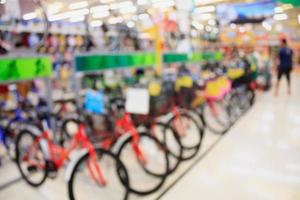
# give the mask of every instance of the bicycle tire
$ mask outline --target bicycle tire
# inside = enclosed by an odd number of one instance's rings
[[[204,106],[203,111],[203,117],[207,128],[211,131],[216,134],[220,134],[222,135],[226,133],[230,127],[232,123],[230,119],[230,114],[231,114],[229,110],[231,105],[229,101],[228,103],[222,102],[216,102],[218,103],[214,105],[220,105],[225,118],[227,118],[224,121],[214,116],[210,116],[213,115],[211,110],[208,105]],[[227,122],[223,122],[226,120],[227,120]],[[213,121],[210,120],[212,119]],[[218,126],[220,127],[215,127]],[[223,105],[224,104],[226,105]]]
[[[179,135],[173,127],[166,123],[156,122],[154,127],[161,126],[163,131],[162,130],[161,136],[158,136],[158,133],[153,133],[153,129],[151,129],[151,132],[154,137],[155,137],[162,143],[166,146],[168,152],[169,158],[169,165],[168,174],[171,174],[176,171],[182,161],[183,151],[183,146],[180,139]],[[170,147],[174,147],[172,146],[178,146],[174,148],[179,148],[175,150],[174,149]],[[172,158],[176,159],[175,160],[175,164],[174,161],[172,164]],[[150,172],[148,174],[155,175]],[[172,139],[169,138],[172,137]],[[178,152],[173,152],[176,151]]]
[[[178,137],[180,138],[183,150],[183,154],[181,158],[181,160],[186,161],[191,159],[195,157],[199,151],[201,146],[204,135],[204,128],[201,128],[199,124],[195,119],[194,117],[190,115],[187,111],[180,111],[180,116],[185,118],[189,120],[189,124],[190,123],[194,124],[194,128],[196,128],[195,133],[194,135],[196,135],[196,139],[195,141],[195,137],[193,137],[192,136],[191,141],[196,144],[190,145],[185,144],[189,142],[183,142],[184,138],[182,137]],[[181,134],[180,131],[181,130],[176,130],[176,127],[173,127],[172,124],[177,118],[178,117],[174,116],[168,121],[168,123],[177,133]],[[187,152],[193,152],[186,155],[184,154]]]
[[[96,153],[99,157],[99,155],[104,155],[108,156],[114,160],[116,165],[116,170],[117,176],[120,182],[124,187],[125,189],[124,200],[127,200],[129,194],[127,188],[129,188],[128,173],[125,167],[118,157],[114,154],[109,151],[102,148],[96,147],[95,148]],[[67,183],[68,195],[70,200],[78,200],[78,199],[74,193],[74,181],[76,177],[76,173],[78,170],[82,170],[81,165],[90,157],[89,152],[86,152],[76,163],[71,173],[70,179]],[[85,200],[87,198],[85,198],[81,200]]]
[[[169,164],[168,153],[163,144],[156,138],[152,136],[148,133],[142,132],[144,133],[139,133],[139,143],[141,140],[141,138],[147,138],[151,140],[161,149],[162,149],[163,154],[163,158],[166,163],[166,165],[165,165],[162,173],[158,174],[154,172],[149,173],[150,171],[151,170],[145,168],[138,160],[137,162],[138,164],[147,175],[152,177],[156,179],[158,183],[155,184],[155,186],[150,187],[146,189],[139,189],[135,187],[137,186],[133,186],[132,176],[130,176],[130,172],[128,170],[130,184],[128,188],[128,192],[136,194],[142,196],[148,195],[153,193],[160,189],[165,182],[169,174]],[[127,145],[131,145],[131,144],[133,140],[133,136],[131,136],[125,140],[122,144],[118,150],[117,155],[126,168],[127,169],[129,169],[129,166],[127,166],[124,163],[122,155],[125,151],[124,150]],[[127,154],[125,158],[127,158],[124,160],[127,160],[129,155]],[[138,159],[135,156],[134,159]],[[134,174],[137,175],[137,173]]]
[[[26,174],[23,170],[20,161],[21,152],[20,149],[20,145],[19,147],[22,137],[24,137],[27,133],[31,138],[32,136],[33,141],[34,141],[36,137],[31,131],[27,130],[22,130],[18,135],[16,139],[16,160],[17,166],[20,172],[23,179],[30,185],[34,187],[38,187],[42,185],[46,180],[48,175],[48,172],[47,167],[48,163],[44,157],[44,153],[43,156],[45,164],[45,169],[41,171],[44,171],[40,180],[35,182],[29,179]],[[42,151],[40,144],[39,145],[39,149]]]

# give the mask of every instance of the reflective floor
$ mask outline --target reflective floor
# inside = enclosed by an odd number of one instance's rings
[[[184,199],[195,200],[199,199],[250,200],[300,200],[300,91],[298,88],[300,85],[300,77],[298,74],[293,76],[294,80],[293,92],[291,96],[286,96],[286,84],[284,79],[281,84],[281,90],[279,96],[275,98],[273,90],[266,94],[260,95],[256,104],[230,131],[214,149],[185,176],[168,192],[163,196],[162,200],[179,200]]]
[[[294,84],[292,96],[286,95],[286,84],[284,79],[282,83],[279,97],[274,98],[273,91],[259,94],[256,105],[238,121],[234,127],[223,137],[206,132],[203,147],[198,157],[202,159],[194,165],[195,160],[182,165],[174,175],[168,179],[164,187],[157,193],[146,197],[130,196],[130,199],[143,199],[181,200],[185,199],[192,200],[216,200],[220,199],[229,200],[300,200],[300,90],[296,88],[300,85],[300,74],[293,75]],[[68,199],[65,182],[63,177],[64,171],[60,172],[58,179],[52,180],[47,180],[46,184],[38,189],[32,188],[23,181],[18,180],[19,175],[15,166],[11,163],[5,162],[0,169],[0,199],[4,200],[8,199],[13,200],[25,199],[36,200],[46,199],[53,200],[64,200]],[[110,198],[95,196],[95,199],[104,199],[110,200]],[[193,166],[190,171],[183,175],[187,169]],[[10,181],[11,183],[6,187],[1,187]],[[16,179],[15,183],[11,181]]]

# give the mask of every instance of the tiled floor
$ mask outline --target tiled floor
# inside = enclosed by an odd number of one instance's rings
[[[280,97],[274,98],[273,92],[259,95],[257,102],[253,108],[219,141],[220,137],[208,132],[206,134],[204,143],[200,153],[199,157],[205,156],[184,176],[174,185],[170,187],[174,181],[184,173],[186,169],[192,165],[194,161],[183,164],[176,173],[176,174],[169,178],[166,184],[158,193],[144,198],[133,196],[129,199],[145,199],[150,200],[157,199],[160,195],[161,200],[196,200],[200,199],[207,200],[217,200],[221,199],[228,200],[300,200],[300,90],[296,88],[300,85],[300,75],[293,75],[295,81],[293,91],[293,95],[289,97],[285,93],[285,83],[283,83]],[[64,172],[61,172],[58,179],[47,181],[45,185],[38,189],[30,188],[22,180],[0,191],[0,200],[17,200],[21,199],[40,200],[44,199],[55,200],[67,200],[66,186],[63,177]],[[8,164],[0,169],[0,189],[3,182],[19,177],[18,173],[13,164]],[[94,199],[100,199],[111,200],[104,196],[98,197]],[[217,142],[212,150],[209,149]],[[167,192],[161,195],[168,188]]]
[[[272,92],[260,96],[258,102],[249,113],[237,123],[214,149],[210,153],[207,157],[200,162],[179,182],[167,193],[162,198],[162,200],[179,200],[183,199],[196,200],[201,199],[206,200],[215,200],[219,199],[230,200],[300,200],[300,90],[298,89],[300,85],[300,79],[299,75],[294,75],[294,84],[292,97],[285,94],[286,88],[283,80],[279,97],[275,98]]]

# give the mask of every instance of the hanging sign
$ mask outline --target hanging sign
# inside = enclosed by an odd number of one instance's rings
[[[4,58],[0,59],[0,82],[15,81],[30,80],[40,78],[52,77],[52,67],[51,60],[49,57],[27,58],[23,57],[25,58]]]

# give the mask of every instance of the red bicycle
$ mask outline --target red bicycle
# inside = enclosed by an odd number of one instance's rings
[[[128,180],[126,177],[127,172],[124,166],[116,156],[110,152],[101,148],[93,146],[89,139],[86,132],[86,125],[82,122],[78,122],[79,126],[78,131],[73,136],[69,146],[65,148],[55,144],[52,140],[52,132],[50,129],[46,119],[47,114],[41,115],[39,117],[42,121],[41,127],[28,126],[26,129],[22,130],[16,139],[16,160],[19,171],[26,182],[31,186],[38,187],[42,185],[48,177],[55,178],[58,171],[70,158],[71,153],[79,149],[83,150],[87,153],[85,158],[85,165],[87,169],[89,177],[97,186],[103,187],[107,186],[107,177],[103,171],[103,166],[107,166],[104,162],[103,157],[108,157],[113,161],[115,169],[121,171],[123,179],[120,181],[128,183],[123,180]],[[70,173],[73,177],[78,172],[78,170]]]
[[[128,180],[122,182],[128,191],[140,195],[146,195],[157,191],[164,183],[169,174],[169,165],[168,152],[165,145],[162,143],[150,133],[149,129],[136,127],[129,113],[125,112],[124,105],[124,98],[115,98],[110,101],[110,109],[109,114],[102,116],[86,116],[86,120],[90,117],[94,118],[90,120],[92,131],[91,138],[94,143],[102,147],[103,149],[115,152],[117,156],[124,165],[128,173]],[[118,170],[118,174],[121,180],[124,180],[122,170]],[[101,128],[95,128],[99,123]],[[146,184],[141,184],[146,180],[148,180]],[[73,184],[73,180],[71,180],[69,184]],[[77,182],[76,185],[80,185],[82,183]],[[126,184],[126,182],[130,182],[130,184]]]

